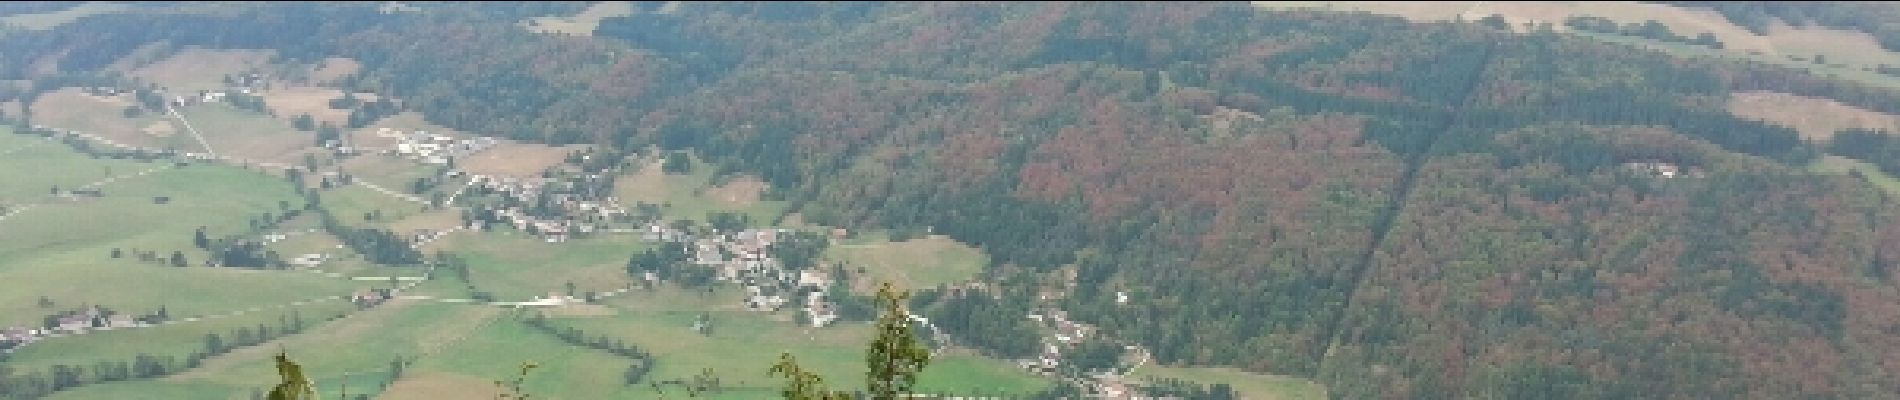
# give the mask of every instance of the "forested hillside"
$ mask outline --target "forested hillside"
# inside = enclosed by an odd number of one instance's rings
[[[1896,398],[1900,379],[1900,203],[1853,177],[1811,174],[1801,167],[1834,146],[1804,140],[1788,127],[1736,117],[1722,106],[1731,91],[1772,90],[1837,100],[1877,111],[1900,112],[1900,95],[1761,65],[1678,58],[1551,32],[1513,33],[1474,24],[1419,24],[1364,14],[1259,11],[1244,3],[784,3],[683,4],[676,12],[609,18],[592,37],[535,35],[506,25],[516,18],[559,11],[524,8],[382,14],[372,5],[249,5],[225,15],[108,16],[91,17],[52,32],[7,34],[4,71],[10,78],[51,77],[33,66],[54,59],[64,74],[83,76],[151,41],[220,47],[280,49],[283,58],[351,57],[365,67],[350,83],[391,96],[438,124],[469,132],[555,142],[692,150],[725,171],[760,175],[808,222],[859,229],[931,230],[977,246],[992,256],[986,276],[1008,294],[999,301],[926,293],[945,328],[1000,356],[1027,356],[1023,313],[1050,277],[1074,275],[1060,306],[1114,337],[1140,342],[1162,363],[1225,366],[1315,378],[1343,398]],[[1838,155],[1894,154],[1890,140],[1844,135],[1886,147],[1834,150]],[[1687,171],[1664,178],[1632,163],[1665,163]]]

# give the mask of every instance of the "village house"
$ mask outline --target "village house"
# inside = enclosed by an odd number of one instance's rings
[[[458,139],[448,135],[431,134],[426,131],[417,131],[407,134],[381,127],[377,134],[384,137],[393,137],[399,140],[392,152],[426,164],[437,165],[447,164],[450,159],[464,157],[492,148],[500,142],[496,138],[482,137],[471,139]]]
[[[288,261],[288,264],[299,267],[315,267],[321,265],[327,258],[325,254],[308,253],[299,256]]]
[[[57,320],[57,325],[51,328],[56,332],[69,333],[81,333],[93,327],[93,316],[82,314],[72,314],[59,317]]]
[[[1649,174],[1653,176],[1664,178],[1693,177],[1698,178],[1703,176],[1702,172],[1699,168],[1691,167],[1682,167],[1672,163],[1649,161],[1651,162],[1629,162],[1622,164],[1626,168],[1635,171]]]
[[[836,321],[839,317],[831,304],[826,301],[825,292],[821,291],[815,291],[807,293],[806,304],[806,312],[809,320],[813,327],[824,327]]]
[[[108,330],[118,328],[136,327],[141,325],[132,316],[124,314],[117,314],[107,317],[104,325],[98,328],[104,330]]]
[[[561,293],[550,291],[546,296],[540,297],[536,297],[530,304],[525,305],[546,306],[559,306],[563,305],[585,303],[581,299]]]
[[[382,304],[391,298],[389,289],[367,289],[365,290],[359,290],[353,293],[350,298],[351,302],[359,307],[364,308],[373,307]]]
[[[38,334],[38,330],[18,327],[9,327],[0,330],[0,348],[11,348],[26,344],[37,340]]]

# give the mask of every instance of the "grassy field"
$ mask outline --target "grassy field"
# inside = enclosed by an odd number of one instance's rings
[[[521,363],[534,362],[541,365],[526,378],[524,390],[541,399],[657,398],[649,385],[625,385],[621,374],[629,360],[592,350],[567,345],[549,335],[530,329],[497,308],[403,301],[316,327],[308,333],[210,359],[203,368],[160,380],[91,386],[60,394],[59,398],[97,398],[126,393],[166,393],[191,398],[243,398],[251,389],[274,381],[268,359],[281,345],[305,368],[324,394],[335,395],[347,381],[352,393],[365,393],[395,356],[415,359],[403,378],[383,399],[482,398],[495,392],[491,381],[512,377]],[[599,323],[618,329],[608,334],[631,339],[659,355],[658,368],[648,377],[659,380],[689,377],[710,366],[721,378],[727,390],[704,397],[736,399],[776,399],[780,381],[765,374],[781,349],[790,350],[841,388],[859,386],[862,374],[861,355],[870,331],[865,327],[832,328],[809,340],[799,333],[801,328],[740,313],[716,316],[719,331],[709,338],[688,331],[693,312],[679,311],[583,319],[557,319],[557,323]],[[1017,372],[1004,362],[953,355],[933,362],[923,375],[919,388],[926,392],[944,390],[1019,393],[1041,389],[1045,384],[1040,380]],[[681,389],[668,386],[671,396]]]
[[[209,359],[200,368],[150,383],[154,386],[181,384],[212,384],[225,387],[232,393],[247,393],[249,388],[275,382],[277,377],[270,358],[281,348],[304,367],[306,374],[327,393],[337,393],[341,384],[347,381],[356,393],[363,393],[396,358],[426,358],[443,353],[465,337],[489,324],[502,311],[498,308],[398,300],[377,308],[353,314],[349,317],[319,326],[307,332],[264,345],[239,350]]]
[[[350,132],[350,141],[354,146],[372,149],[393,149],[398,139],[378,137],[376,133],[380,129],[385,128],[402,131],[407,133],[419,130],[437,134],[442,134],[459,137],[469,137],[466,133],[461,132],[428,122],[421,113],[412,111],[401,113],[384,118],[362,128]],[[367,101],[373,100],[375,96],[367,96],[358,94],[358,98]]]
[[[239,109],[223,103],[209,103],[177,108],[219,154],[263,162],[273,162],[290,164],[301,163],[303,154],[313,151],[314,134],[295,130],[284,120],[267,115]]]
[[[1751,60],[1802,69],[1821,75],[1828,75],[1881,86],[1900,87],[1900,79],[1862,70],[1880,64],[1900,64],[1900,54],[1881,49],[1871,37],[1863,33],[1825,28],[1793,28],[1778,24],[1770,29],[1768,35],[1756,35],[1732,23],[1712,11],[1626,1],[1604,2],[1404,2],[1382,1],[1255,1],[1254,5],[1263,9],[1303,8],[1369,12],[1403,17],[1415,21],[1449,21],[1463,14],[1465,21],[1495,14],[1501,15],[1520,30],[1524,22],[1550,23],[1557,31],[1569,31],[1562,20],[1575,15],[1599,16],[1620,23],[1638,23],[1654,19],[1681,36],[1692,37],[1705,32],[1710,33],[1725,45],[1721,50],[1623,36],[1571,31],[1575,34],[1613,43],[1631,44],[1684,56],[1709,56]],[[1790,57],[1810,58],[1817,54],[1825,56],[1832,65],[1820,65]]]
[[[178,317],[222,312],[345,293],[352,287],[348,282],[307,274],[289,274],[230,269],[196,267],[205,256],[191,244],[192,231],[202,226],[213,232],[240,232],[254,216],[278,210],[278,201],[299,202],[283,181],[235,168],[212,166],[189,166],[123,179],[104,187],[104,198],[43,204],[0,222],[0,325],[36,323],[49,311],[34,304],[43,295],[64,309],[90,303],[132,312],[146,312],[165,304]],[[178,268],[137,261],[128,253],[135,248],[167,256],[174,250],[183,251],[194,267]],[[128,250],[126,258],[109,258],[113,248]],[[170,196],[170,204],[154,204],[153,196]]]
[[[736,191],[710,185],[713,171],[708,166],[695,160],[695,167],[690,174],[665,174],[658,163],[651,163],[634,172],[619,177],[615,185],[615,194],[622,203],[630,207],[637,202],[663,204],[662,212],[670,219],[684,219],[704,221],[709,212],[737,212],[745,214],[758,224],[768,224],[786,211],[788,204],[782,201],[767,201],[757,200],[756,187],[750,196],[740,196]]]
[[[123,145],[160,148],[195,149],[199,146],[185,135],[180,127],[174,126],[174,122],[164,114],[147,112],[137,117],[128,118],[123,115],[124,109],[135,104],[130,94],[106,97],[88,95],[76,88],[67,88],[41,95],[32,105],[36,124],[42,124],[55,129],[74,130],[100,136]]]
[[[415,180],[434,177],[439,166],[430,166],[417,163],[413,161],[395,156],[370,154],[352,157],[342,163],[342,169],[360,181],[365,181],[395,191],[407,194],[416,194],[412,191]],[[444,187],[457,187],[445,183]]]
[[[1838,156],[1829,155],[1817,161],[1810,169],[1818,172],[1836,174],[1846,174],[1851,170],[1857,170],[1864,174],[1876,188],[1883,190],[1892,195],[1900,196],[1900,180],[1881,171],[1873,165],[1860,161]]]
[[[741,292],[728,287],[709,295],[664,288],[651,291],[636,290],[606,303],[623,311],[617,315],[601,317],[551,318],[552,324],[577,327],[593,335],[605,335],[641,346],[656,356],[659,365],[649,376],[659,379],[686,378],[710,367],[730,387],[736,388],[717,398],[772,398],[782,381],[765,375],[780,353],[789,352],[799,359],[800,364],[824,376],[828,384],[836,388],[863,387],[863,351],[873,335],[868,323],[845,323],[824,328],[801,327],[772,316],[738,309]],[[1002,361],[959,355],[935,360],[920,379],[920,391],[967,391],[979,385],[984,393],[1027,393],[1043,389],[1047,383]],[[711,314],[714,326],[710,336],[691,331],[692,323],[701,312]]]
[[[1892,88],[1900,88],[1900,78],[1893,77],[1854,68],[1815,64],[1810,62],[1794,61],[1782,56],[1763,54],[1759,55],[1711,49],[1704,47],[1662,42],[1652,40],[1616,35],[1610,35],[1588,32],[1572,32],[1577,35],[1589,37],[1606,42],[1632,45],[1661,51],[1682,57],[1711,57],[1753,61],[1803,70],[1816,75],[1837,78],[1870,85]]]
[[[1229,368],[1206,368],[1166,367],[1154,365],[1147,365],[1139,368],[1129,376],[1135,380],[1162,378],[1182,379],[1202,384],[1225,383],[1229,385],[1243,398],[1253,400],[1276,400],[1323,399],[1327,398],[1325,388],[1308,380],[1283,376],[1256,374]]]
[[[101,14],[122,12],[131,9],[129,5],[113,2],[91,1],[60,11],[45,13],[12,15],[0,19],[0,23],[30,30],[44,30],[51,29],[87,16]]]
[[[50,194],[51,187],[72,188],[98,181],[109,176],[135,172],[154,167],[159,164],[110,159],[95,159],[73,151],[63,143],[39,137],[13,134],[11,126],[0,126],[0,154],[0,180],[0,204],[46,203],[55,200]],[[0,221],[0,237],[4,237],[9,222]]]
[[[302,319],[307,328],[317,326],[331,317],[342,315],[355,308],[343,300],[330,300],[301,306],[273,307],[261,312],[201,321],[141,328],[99,331],[83,335],[52,339],[26,347],[13,354],[7,365],[18,370],[31,371],[42,371],[54,364],[89,365],[99,361],[124,361],[129,363],[139,354],[172,357],[181,363],[193,352],[202,350],[207,334],[214,333],[224,335],[236,328],[263,325],[275,330],[282,326],[282,318],[289,318],[293,311]]]
[[[544,296],[551,291],[565,291],[566,282],[573,282],[578,291],[607,291],[621,288],[631,283],[624,272],[625,265],[631,254],[647,247],[630,236],[612,236],[572,240],[562,243],[549,243],[518,232],[499,231],[484,233],[460,233],[440,239],[441,249],[461,256],[469,263],[470,279],[478,287],[493,294],[501,301],[525,301],[536,296]]]
[[[975,277],[987,263],[987,257],[982,251],[941,235],[932,236],[901,242],[877,241],[859,244],[837,244],[827,251],[826,259],[846,263],[854,274],[857,267],[864,267],[864,274],[854,279],[858,284],[857,290],[872,292],[879,282],[889,282],[899,289],[915,290],[964,281]]]
[[[562,17],[554,16],[529,18],[519,24],[524,28],[533,33],[548,33],[581,36],[590,36],[603,18],[630,15],[633,11],[632,3],[625,1],[604,1],[595,3],[587,9],[575,15]]]
[[[266,65],[273,51],[266,50],[218,50],[193,47],[186,47],[166,59],[140,66],[125,73],[129,76],[144,82],[156,84],[172,93],[195,93],[200,90],[214,90],[226,87],[223,81],[223,76],[240,74]]]
[[[562,164],[571,152],[585,150],[587,146],[575,145],[555,147],[539,144],[503,141],[494,147],[456,161],[458,167],[472,174],[499,176],[511,176],[521,178],[537,177],[548,168]]]
[[[216,399],[239,400],[249,399],[249,389],[244,389],[242,394],[236,392],[230,387],[206,383],[157,384],[147,381],[128,381],[86,386],[70,390],[58,392],[44,398],[51,400],[141,399]]]
[[[320,201],[341,223],[355,227],[374,227],[383,228],[394,222],[398,222],[411,217],[424,214],[423,205],[396,198],[360,185],[348,185],[320,191]],[[381,211],[381,219],[376,221],[365,221],[364,214]]]
[[[540,366],[530,373],[524,383],[524,391],[535,398],[554,399],[576,399],[641,398],[651,390],[644,385],[626,385],[622,376],[631,361],[604,352],[568,345],[554,337],[532,329],[516,319],[504,317],[468,334],[466,338],[432,357],[423,360],[412,367],[417,373],[413,380],[422,383],[430,381],[464,381],[471,385],[482,384],[449,392],[424,393],[418,390],[395,394],[401,397],[424,398],[475,398],[467,395],[494,391],[491,381],[514,378],[523,362],[535,362]]]
[[[267,107],[282,118],[288,119],[301,114],[308,114],[318,123],[329,122],[340,127],[347,123],[350,111],[346,109],[334,109],[329,107],[329,101],[343,97],[343,91],[334,88],[313,86],[297,86],[282,82],[277,82],[274,88],[262,92]]]
[[[331,57],[320,61],[309,70],[306,77],[311,84],[329,84],[350,75],[358,73],[361,68],[361,64],[353,59],[338,57]]]
[[[1900,119],[1894,116],[1852,106],[1829,99],[1805,97],[1775,92],[1740,92],[1731,94],[1727,109],[1737,116],[1774,123],[1793,128],[1805,138],[1823,141],[1831,138],[1837,130],[1852,128],[1894,131],[1900,130]]]

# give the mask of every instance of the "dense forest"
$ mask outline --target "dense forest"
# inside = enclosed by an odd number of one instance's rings
[[[1057,305],[1117,338],[1142,343],[1163,364],[1222,365],[1315,378],[1341,398],[1881,398],[1900,390],[1900,204],[1852,178],[1809,174],[1802,167],[1824,153],[1871,159],[1894,148],[1809,142],[1786,127],[1733,116],[1722,108],[1731,90],[1776,90],[1896,113],[1900,95],[1759,64],[1683,59],[1546,31],[1516,34],[1476,24],[1413,24],[1394,17],[1309,11],[1262,12],[1244,3],[760,3],[686,3],[675,13],[608,18],[593,37],[535,35],[513,27],[509,18],[568,10],[557,5],[387,14],[365,5],[249,4],[225,15],[97,16],[48,32],[0,36],[10,54],[0,72],[14,78],[46,78],[35,62],[51,58],[66,72],[94,71],[145,43],[276,49],[285,61],[350,56],[366,66],[351,84],[401,99],[400,106],[458,130],[529,140],[693,151],[720,169],[760,175],[808,221],[857,229],[929,229],[984,249],[997,297],[939,290],[919,294],[922,309],[954,334],[994,355],[1017,356],[1034,350],[1021,317],[1049,284],[1068,290]],[[349,242],[371,254],[398,241],[366,230]],[[1698,172],[1668,179],[1628,166],[1661,162]],[[663,271],[668,261],[655,255],[629,259],[629,271]],[[1843,18],[1816,11],[1801,19],[1830,25]],[[1850,132],[1836,140],[1889,141]]]

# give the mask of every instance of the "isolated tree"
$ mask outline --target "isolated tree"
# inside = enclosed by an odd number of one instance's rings
[[[672,152],[667,154],[664,162],[662,168],[665,173],[676,174],[686,174],[691,172],[692,166],[692,162],[689,156],[684,153],[678,152]]]
[[[281,381],[271,390],[266,398],[270,400],[315,400],[319,398],[315,390],[314,384],[304,376],[301,366],[288,359],[286,354],[280,352],[275,358],[276,367],[280,376]]]
[[[888,282],[882,285],[876,296],[876,302],[883,311],[877,322],[877,334],[866,354],[867,370],[867,387],[865,391],[871,399],[892,400],[908,394],[931,357],[929,350],[918,343],[904,305],[909,294],[897,292]],[[788,378],[787,386],[782,392],[786,399],[799,400],[823,400],[856,398],[850,392],[827,390],[821,377],[800,367],[790,353],[782,353],[780,361],[772,367],[770,373]]]
[[[528,373],[533,369],[538,367],[538,364],[530,362],[522,365],[520,370],[515,379],[508,381],[494,381],[494,384],[505,392],[497,396],[497,400],[523,400],[530,399],[531,396],[523,391],[522,386]]]
[[[208,249],[210,245],[209,239],[205,231],[205,227],[201,227],[196,230],[194,234],[193,242],[195,246],[201,249]]]
[[[188,264],[186,259],[182,252],[178,251],[174,251],[170,259],[171,264],[175,267],[186,267]]]

